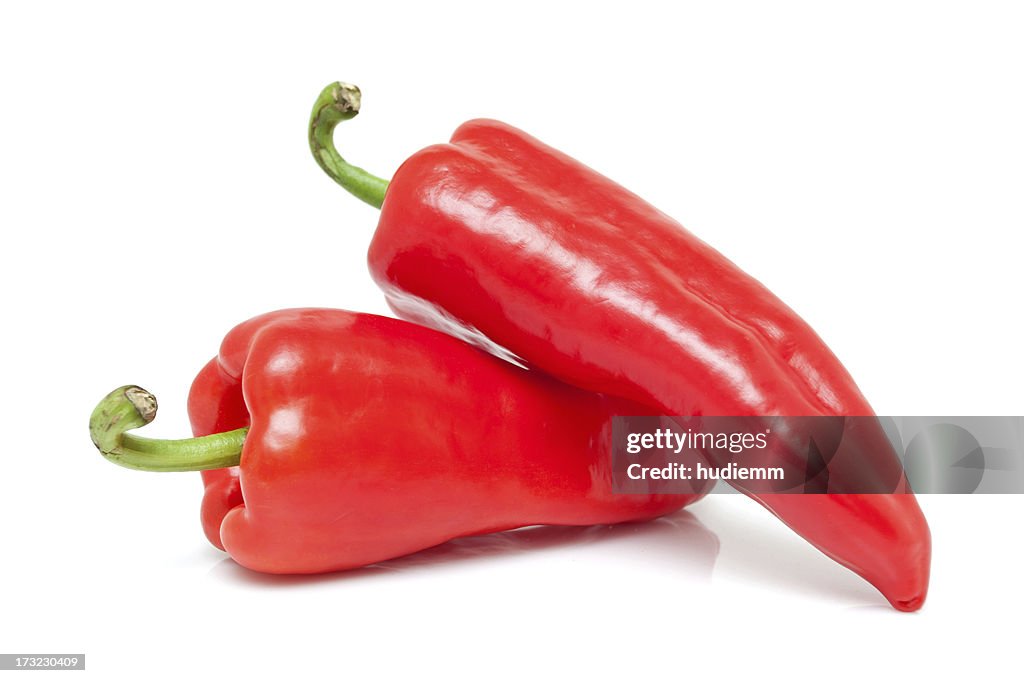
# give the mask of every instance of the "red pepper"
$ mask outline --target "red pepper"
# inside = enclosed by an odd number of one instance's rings
[[[363,566],[440,544],[450,539],[537,524],[590,525],[648,519],[673,512],[701,495],[613,495],[609,457],[612,415],[635,414],[640,407],[622,400],[592,394],[510,365],[446,335],[399,320],[327,309],[294,309],[262,315],[237,326],[226,336],[218,356],[199,373],[189,397],[189,414],[199,438],[174,441],[144,439],[126,431],[153,420],[156,400],[138,387],[122,387],[103,400],[90,421],[94,442],[110,460],[132,468],[169,471],[204,470],[206,485],[202,517],[207,537],[247,568],[270,573],[312,573]]]
[[[399,316],[456,334],[585,389],[621,396],[649,405],[658,414],[692,416],[870,416],[874,413],[848,373],[813,330],[765,287],[669,217],[605,177],[509,125],[489,119],[463,123],[448,143],[430,146],[403,162],[390,184],[346,163],[331,141],[335,124],[358,113],[360,95],[355,87],[333,83],[317,99],[310,125],[310,144],[317,161],[340,185],[383,211],[369,251],[370,272]],[[930,531],[914,497],[903,483],[895,494],[751,495],[814,546],[874,584],[898,610],[919,609],[926,596],[930,562]],[[895,453],[871,434],[859,450],[862,472],[892,471]],[[832,476],[829,491],[851,490],[839,476]]]

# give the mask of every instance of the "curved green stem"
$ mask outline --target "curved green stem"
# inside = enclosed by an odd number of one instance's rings
[[[90,434],[95,445],[108,460],[131,469],[166,472],[210,470],[239,465],[247,428],[195,438],[173,440],[153,439],[132,435],[128,431],[152,422],[157,412],[156,397],[138,386],[129,385],[118,388],[106,396],[95,408],[90,419]]]
[[[337,151],[333,142],[334,129],[339,122],[355,117],[360,110],[361,95],[357,86],[336,82],[325,87],[313,106],[308,133],[310,148],[316,161],[327,174],[351,194],[379,209],[382,205],[388,185],[388,181],[371,174],[363,169],[349,164]]]

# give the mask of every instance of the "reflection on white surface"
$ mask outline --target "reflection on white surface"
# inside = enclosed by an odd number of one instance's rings
[[[592,553],[601,556],[613,555],[620,558],[632,558],[643,567],[640,572],[666,573],[680,581],[682,586],[708,583],[711,578],[720,547],[718,536],[686,509],[648,522],[590,526],[533,526],[502,532],[455,539],[435,547],[359,569],[309,576],[279,576],[253,572],[238,565],[224,555],[209,570],[209,574],[236,585],[275,586],[304,585],[348,581],[360,582],[371,577],[416,571],[417,575],[426,578],[431,573],[443,582],[451,571],[467,569],[488,561],[487,568],[494,569],[503,564],[509,567],[515,558],[530,559],[540,568],[566,558],[583,560]]]

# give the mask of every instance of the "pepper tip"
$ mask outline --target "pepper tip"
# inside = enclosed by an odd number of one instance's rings
[[[925,595],[919,595],[906,600],[894,600],[891,603],[896,610],[903,612],[914,612],[919,610],[923,605],[925,601]]]

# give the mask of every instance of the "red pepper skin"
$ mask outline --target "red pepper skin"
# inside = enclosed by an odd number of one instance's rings
[[[462,125],[447,144],[428,147],[407,160],[395,174],[384,197],[380,222],[369,252],[369,270],[399,316],[456,334],[580,387],[641,402],[666,415],[873,415],[873,411],[843,366],[807,324],[761,284],[667,216],[612,181],[516,129],[494,120],[475,120]],[[893,495],[762,495],[755,498],[816,547],[874,584],[900,610],[917,610],[926,596],[930,562],[930,531],[912,493]],[[891,469],[895,455],[889,448],[864,447],[864,471]]]
[[[510,365],[445,334],[390,318],[325,309],[294,309],[262,315],[235,327],[224,340],[218,357],[200,372],[189,395],[189,413],[196,436],[249,426],[238,469],[206,473],[202,519],[208,538],[246,568],[272,573],[311,573],[352,568],[411,553],[456,538],[536,524],[591,525],[655,518],[683,507],[700,495],[613,495],[610,462],[611,418],[618,414],[641,414],[643,409],[631,403],[586,392]]]
[[[188,400],[188,410],[194,435],[198,436],[226,432],[249,426],[249,416],[243,396],[241,382],[225,373],[220,366],[218,359],[214,358],[204,366],[192,384]],[[205,490],[201,510],[201,523],[208,540],[217,548],[224,550],[220,537],[220,526],[227,512],[244,503],[239,480],[239,467],[201,471]]]

